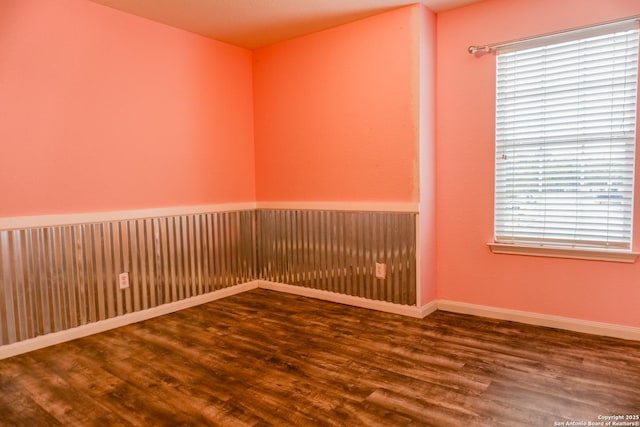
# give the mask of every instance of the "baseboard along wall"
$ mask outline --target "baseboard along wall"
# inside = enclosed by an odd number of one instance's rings
[[[420,307],[378,301],[326,291],[261,280],[257,280],[214,291],[210,293],[170,303],[144,310],[62,331],[40,336],[0,347],[0,360],[43,348],[157,317],[259,288],[368,309],[417,318],[423,318],[438,310],[491,318],[603,336],[640,341],[640,328],[527,312],[472,304],[447,300],[434,300]]]
[[[103,320],[35,337],[26,340],[0,346],[0,360],[17,355],[91,335],[175,312],[192,307],[221,299],[257,288],[257,282],[249,282],[214,291],[209,293],[177,301]]]
[[[552,315],[493,307],[453,301],[447,300],[437,300],[437,309],[439,310],[490,318],[518,322],[538,326],[548,327],[565,330],[590,334],[630,340],[640,341],[640,327],[627,326]]]

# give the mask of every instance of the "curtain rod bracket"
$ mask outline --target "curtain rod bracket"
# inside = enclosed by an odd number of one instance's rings
[[[468,47],[468,52],[478,57],[492,52],[492,48],[489,46],[473,46],[473,45]]]

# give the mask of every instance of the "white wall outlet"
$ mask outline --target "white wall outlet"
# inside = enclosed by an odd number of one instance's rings
[[[376,278],[381,279],[385,279],[386,277],[386,264],[384,263],[376,263],[375,266],[375,274]]]
[[[127,272],[122,272],[124,273],[120,273],[118,277],[119,289],[125,289],[129,288],[130,285],[129,280],[129,273]]]

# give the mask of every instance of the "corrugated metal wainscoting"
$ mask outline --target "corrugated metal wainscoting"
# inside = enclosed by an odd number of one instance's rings
[[[401,304],[416,305],[416,214],[407,213],[354,212],[301,210],[258,210],[258,273],[264,280],[330,291],[355,296]],[[386,263],[387,275],[385,280],[375,279],[375,262]]]
[[[256,237],[256,211],[251,210],[75,225],[0,231],[0,345],[12,343],[176,301],[252,280],[256,273],[255,243]],[[121,272],[130,272],[130,289],[118,290],[117,275]]]
[[[199,214],[10,230],[0,230],[0,345],[9,344],[181,300],[257,279],[261,279],[405,305],[416,305],[416,214],[405,213],[351,212],[304,210],[271,210],[267,209]],[[130,272],[130,288],[122,290],[117,287],[119,272]],[[375,279],[375,262],[386,263],[387,275],[385,280]]]

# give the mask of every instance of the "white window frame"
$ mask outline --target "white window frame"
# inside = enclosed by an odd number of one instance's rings
[[[493,253],[584,259],[625,262],[634,262],[639,254],[632,251],[633,243],[633,189],[635,185],[634,172],[635,165],[632,165],[631,178],[630,220],[628,242],[617,242],[609,247],[604,240],[585,243],[579,240],[572,240],[565,242],[558,238],[535,237],[535,233],[530,235],[518,235],[519,231],[510,236],[505,234],[504,208],[499,208],[497,203],[504,202],[504,197],[500,198],[500,191],[498,187],[498,163],[505,158],[505,154],[499,152],[505,146],[497,140],[504,137],[504,132],[499,135],[498,120],[496,126],[496,188],[494,209],[494,241],[488,244]],[[630,25],[637,31],[637,21],[623,24],[626,28],[610,28],[610,25],[587,28],[554,35],[528,39],[516,43],[506,44],[494,50],[499,54],[538,48],[546,46],[552,47],[564,43],[622,31],[628,31]],[[635,163],[635,131],[638,125],[634,122],[633,137],[633,162]],[[498,86],[495,99],[499,99]],[[636,92],[638,83],[636,70]],[[545,146],[542,139],[539,146]],[[637,122],[637,111],[634,119]],[[547,215],[545,207],[543,215]]]

